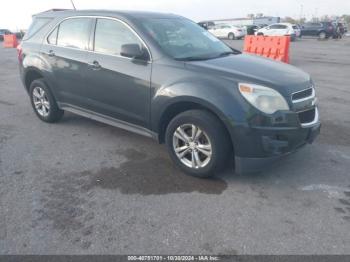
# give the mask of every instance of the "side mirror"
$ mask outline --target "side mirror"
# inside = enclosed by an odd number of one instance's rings
[[[127,57],[130,58],[143,58],[144,54],[144,53],[139,44],[126,44],[121,46],[121,56]]]

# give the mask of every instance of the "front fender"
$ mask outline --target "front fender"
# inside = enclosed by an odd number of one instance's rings
[[[183,103],[192,103],[204,107],[218,116],[226,127],[231,137],[233,143],[235,146],[235,128],[241,125],[246,125],[246,116],[247,104],[239,93],[236,83],[227,79],[223,79],[195,78],[188,78],[176,83],[170,84],[168,86],[164,86],[158,89],[152,99],[151,108],[151,126],[153,131],[157,132],[161,123],[162,117],[166,112],[168,108],[177,104],[180,106]]]

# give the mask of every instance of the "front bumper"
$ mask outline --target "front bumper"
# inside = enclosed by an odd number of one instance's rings
[[[308,144],[312,144],[320,133],[321,127],[320,121],[314,125],[308,128],[304,128],[292,130],[261,130],[257,132],[261,134],[256,138],[261,141],[262,148],[266,155],[265,157],[245,157],[235,156],[235,167],[236,173],[242,174],[262,171],[265,168],[276,162],[280,159],[285,157],[292,153],[296,152],[299,149]]]

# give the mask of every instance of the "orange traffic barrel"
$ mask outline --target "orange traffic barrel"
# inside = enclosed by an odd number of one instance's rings
[[[16,35],[12,34],[8,34],[10,35],[4,35],[4,39],[3,46],[6,48],[16,48],[18,45],[18,43]]]

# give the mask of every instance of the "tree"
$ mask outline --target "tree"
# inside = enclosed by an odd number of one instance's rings
[[[320,21],[331,21],[331,19],[328,15],[324,15],[320,17]]]
[[[340,17],[348,24],[350,24],[350,15],[347,15],[345,14]]]
[[[286,17],[283,19],[282,20],[287,23],[296,24],[297,22],[294,18],[290,17]]]

